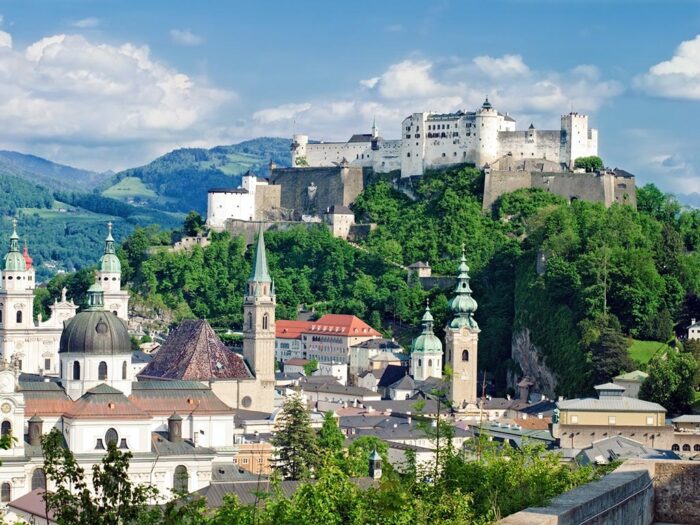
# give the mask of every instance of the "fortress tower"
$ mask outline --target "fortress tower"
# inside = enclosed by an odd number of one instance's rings
[[[498,158],[499,142],[498,137],[499,125],[498,112],[486,98],[481,108],[476,111],[475,120],[476,142],[475,146],[476,154],[475,163],[477,167],[481,167],[487,164],[491,164]]]
[[[243,327],[243,351],[244,357],[254,374],[260,389],[257,398],[263,398],[267,401],[265,405],[272,409],[274,395],[275,339],[275,312],[276,300],[274,290],[274,283],[269,274],[267,262],[263,231],[261,226],[259,231],[257,245],[252,273],[248,281],[248,285],[243,307],[244,320]]]
[[[291,163],[292,167],[297,167],[305,165],[307,155],[308,135],[294,134],[293,136],[291,148]]]
[[[468,268],[463,250],[455,294],[449,305],[454,317],[445,328],[446,338],[446,362],[452,369],[452,376],[450,380],[450,391],[449,396],[455,410],[460,411],[467,409],[468,405],[474,405],[477,401],[477,364],[479,329],[478,325],[473,316],[477,308],[477,302],[472,298],[469,283]]]
[[[597,138],[597,130],[588,128],[588,116],[573,112],[561,117],[561,139],[560,162],[564,163],[572,169],[577,158],[595,155],[598,155]]]

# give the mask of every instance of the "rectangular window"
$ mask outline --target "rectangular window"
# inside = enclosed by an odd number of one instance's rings
[[[654,425],[654,416],[647,416],[646,419],[646,424],[649,425]]]
[[[616,423],[616,417],[614,416],[610,416],[609,415],[608,420],[609,425],[615,425]]]
[[[247,465],[249,462],[249,458],[245,457],[243,458],[242,459],[242,464]]]
[[[51,370],[51,359],[45,359],[44,365],[44,369],[47,370]]]

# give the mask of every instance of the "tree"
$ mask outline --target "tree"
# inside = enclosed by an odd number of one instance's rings
[[[588,156],[586,157],[580,157],[575,160],[574,167],[577,169],[585,169],[586,172],[592,172],[601,170],[604,168],[604,164],[601,158],[597,156]]]
[[[649,375],[646,380],[642,383],[638,398],[658,403],[667,409],[670,414],[678,414],[687,411],[694,399],[694,377],[698,367],[698,363],[693,355],[687,352],[678,352],[672,348],[665,352],[652,358],[647,369]]]
[[[157,494],[157,490],[149,486],[132,484],[128,472],[131,453],[121,453],[113,442],[109,442],[107,453],[99,464],[92,465],[92,488],[86,482],[84,469],[77,463],[71,451],[63,446],[63,436],[56,428],[50,432],[42,437],[42,448],[44,456],[44,469],[48,486],[55,487],[44,494],[47,510],[53,512],[56,522],[60,525],[115,525],[127,523],[136,523],[148,516],[149,512],[148,505]]]
[[[297,480],[308,476],[318,462],[318,452],[315,434],[311,427],[311,422],[309,413],[298,393],[294,393],[287,398],[282,407],[276,426],[275,433],[271,441],[275,449],[277,457],[275,468],[286,479]]]
[[[624,336],[615,328],[611,326],[607,326],[601,330],[598,340],[591,344],[590,349],[593,374],[593,385],[609,382],[614,377],[625,371],[631,371],[634,367],[628,355],[628,343]]]
[[[185,235],[190,236],[195,236],[201,233],[203,230],[205,222],[201,215],[197,212],[193,210],[188,213],[184,221],[183,226],[183,230]]]
[[[320,450],[333,459],[339,461],[343,459],[343,448],[345,437],[343,433],[338,426],[335,414],[331,411],[327,411],[324,415],[324,421],[318,435],[318,445]]]
[[[374,436],[361,436],[353,441],[348,448],[347,465],[346,469],[349,476],[354,477],[365,477],[369,475],[369,456],[376,450],[381,457],[384,470],[386,471],[389,467],[388,456],[388,443]]]
[[[314,359],[311,359],[310,361],[303,366],[305,376],[311,376],[315,372],[318,370],[318,364],[319,366],[318,360]]]

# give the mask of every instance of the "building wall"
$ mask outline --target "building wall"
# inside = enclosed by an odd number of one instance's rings
[[[663,426],[645,426],[595,425],[569,425],[560,423],[558,428],[553,430],[560,441],[560,447],[577,448],[589,447],[595,441],[617,435],[631,439],[653,448],[670,450],[673,443],[673,428],[667,425]]]
[[[264,220],[272,213],[280,208],[281,200],[281,187],[276,185],[270,185],[266,184],[257,186],[255,194],[255,210],[254,214],[255,220]]]

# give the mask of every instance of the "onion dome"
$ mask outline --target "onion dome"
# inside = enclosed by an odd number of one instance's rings
[[[27,270],[31,269],[32,268],[33,260],[29,254],[28,251],[28,247],[26,241],[24,245],[23,257],[25,261],[25,266]]]
[[[489,101],[487,96],[482,106],[483,109],[492,109],[492,105]]]
[[[463,247],[463,251],[459,268],[459,274],[457,278],[457,284],[454,291],[455,295],[450,302],[449,306],[452,311],[454,316],[449,326],[456,329],[464,327],[468,327],[474,329],[478,329],[478,325],[473,317],[474,312],[476,311],[478,306],[476,301],[471,295],[472,291],[469,284],[470,278],[468,273],[469,269],[466,263],[466,259]]]
[[[442,344],[439,338],[433,333],[433,323],[434,319],[427,304],[425,313],[422,319],[423,329],[422,334],[414,340],[412,350],[414,352],[442,352]]]
[[[108,234],[105,240],[104,254],[100,260],[100,268],[102,273],[121,273],[121,264],[119,259],[116,254],[114,243],[114,239],[112,236],[112,223],[108,222]]]
[[[131,353],[131,343],[125,322],[113,313],[104,310],[103,297],[103,291],[99,284],[94,283],[88,291],[88,308],[77,315],[67,322],[61,335],[59,353],[79,353],[101,355],[127,354]]]
[[[13,232],[10,238],[10,248],[8,253],[6,254],[4,268],[7,271],[26,271],[26,262],[19,249],[19,238],[16,231],[17,220],[13,218]]]

